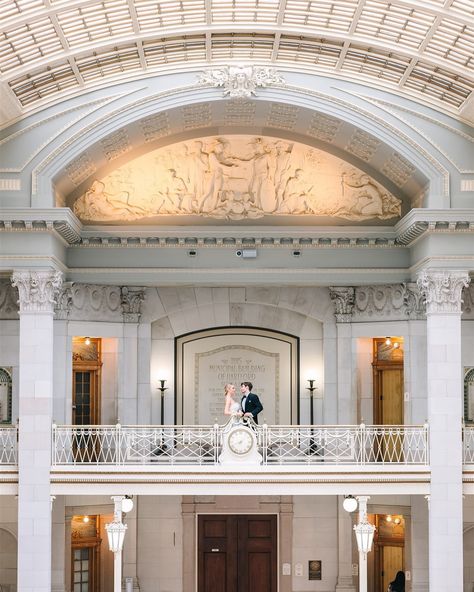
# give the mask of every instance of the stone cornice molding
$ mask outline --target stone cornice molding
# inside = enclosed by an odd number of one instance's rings
[[[61,288],[63,275],[61,271],[41,270],[33,271],[14,271],[12,278],[12,286],[18,288],[19,299],[18,301],[20,314],[27,313],[53,313],[57,296]]]
[[[121,301],[123,320],[126,323],[138,323],[141,316],[141,305],[145,298],[145,288],[123,286],[121,289]]]
[[[170,226],[151,229],[145,226],[84,226],[69,208],[11,208],[0,211],[0,232],[54,232],[68,245],[77,248],[114,248],[118,246],[130,248],[163,248],[205,248],[212,247],[233,248],[246,246],[264,248],[286,247],[291,248],[403,248],[411,246],[417,240],[427,233],[452,234],[474,233],[474,213],[473,209],[439,210],[413,209],[393,227],[381,226],[352,227],[348,226],[322,227],[313,226],[245,227],[246,238],[242,238],[242,227],[236,227]]]
[[[334,304],[336,323],[350,323],[352,319],[352,315],[355,299],[355,289],[352,287],[330,287],[330,297]]]
[[[463,301],[461,296],[463,289],[468,287],[470,280],[468,272],[461,270],[427,269],[429,270],[422,270],[418,275],[417,284],[425,299],[427,310],[427,314],[461,314]]]
[[[395,226],[394,229],[396,236],[396,244],[408,246],[412,244],[419,238],[426,233],[440,232],[441,233],[474,233],[474,211],[471,209],[431,209],[415,208],[409,211]]]

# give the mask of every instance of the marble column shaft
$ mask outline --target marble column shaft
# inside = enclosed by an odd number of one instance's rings
[[[418,283],[425,296],[427,307],[427,372],[428,418],[430,429],[430,449],[431,483],[429,519],[429,572],[430,592],[463,592],[463,519],[462,496],[462,397],[461,334],[461,291],[469,282],[468,275],[465,271],[441,270],[424,270],[419,276]]]
[[[18,466],[19,474],[18,497],[18,592],[51,592],[51,511],[50,486],[52,405],[53,399],[53,343],[54,339],[53,318],[55,297],[62,283],[60,272],[46,271],[15,271],[12,277],[12,285],[18,288],[20,323],[19,356],[19,417],[20,421]]]

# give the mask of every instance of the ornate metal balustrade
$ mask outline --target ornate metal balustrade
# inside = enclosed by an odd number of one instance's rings
[[[464,427],[463,434],[463,464],[474,464],[474,427],[470,426],[468,427]]]
[[[16,465],[18,461],[17,446],[17,427],[0,427],[0,465],[5,465],[7,466]]]
[[[77,465],[141,465],[145,464],[192,465],[218,464],[224,437],[230,426],[115,426],[53,426],[53,447],[52,466]],[[315,465],[322,463],[363,466],[368,465],[429,465],[428,426],[361,426],[252,426],[256,434],[259,451],[262,455],[264,465],[289,465],[296,464]]]

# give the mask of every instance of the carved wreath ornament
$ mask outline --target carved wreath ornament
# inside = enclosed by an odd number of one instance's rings
[[[199,80],[200,84],[223,88],[223,95],[232,98],[247,98],[256,95],[256,89],[259,87],[263,88],[273,84],[284,83],[282,76],[273,68],[257,66],[223,66],[225,67],[209,69],[200,75]]]

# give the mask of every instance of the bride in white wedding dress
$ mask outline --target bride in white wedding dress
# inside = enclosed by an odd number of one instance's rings
[[[240,418],[243,416],[240,403],[234,399],[235,393],[236,392],[235,385],[229,383],[224,386],[225,404],[224,415],[233,417],[234,423],[238,423]]]

